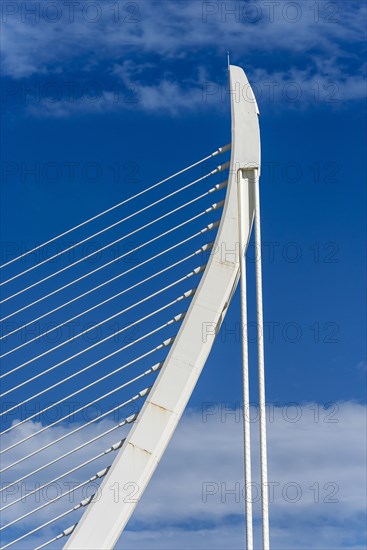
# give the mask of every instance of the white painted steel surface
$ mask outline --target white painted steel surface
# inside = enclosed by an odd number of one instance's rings
[[[252,479],[251,456],[251,431],[250,408],[249,367],[248,345],[247,288],[246,257],[242,252],[240,255],[240,292],[241,314],[242,363],[243,387],[243,418],[244,452],[244,473],[246,528],[246,550],[253,550],[253,525],[252,502]],[[241,252],[245,247],[245,243],[248,236],[242,218],[247,208],[247,201],[244,199],[246,195],[246,190],[250,188],[248,176],[248,172],[240,171],[238,179],[239,242]]]
[[[260,140],[257,104],[242,68],[230,66],[231,111],[232,115],[232,146],[228,186],[223,213],[213,251],[196,293],[160,373],[122,447],[103,481],[98,499],[91,502],[63,548],[70,549],[108,549],[113,548],[142,495],[172,436],[195,386],[216,337],[212,332],[203,338],[204,326],[214,326],[218,332],[237,284],[239,275],[237,182],[238,171],[248,167],[260,167]],[[244,199],[248,205],[242,220],[248,242],[254,216],[254,197],[250,187]],[[116,502],[116,488],[118,488],[118,498]]]

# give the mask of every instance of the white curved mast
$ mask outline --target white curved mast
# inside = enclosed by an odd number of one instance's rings
[[[90,503],[80,521],[65,544],[65,549],[109,549],[114,547],[141,497],[165,450],[183,413],[206,361],[216,336],[210,334],[203,343],[202,332],[204,323],[212,323],[219,330],[239,278],[239,256],[234,252],[240,240],[239,233],[238,186],[240,181],[247,181],[248,185],[242,188],[241,224],[242,232],[241,240],[246,248],[249,240],[255,213],[255,197],[253,192],[259,176],[260,164],[260,136],[256,101],[243,70],[235,66],[230,66],[231,111],[232,115],[232,147],[227,192],[221,220],[213,250],[197,290],[159,375],[122,447],[102,483],[98,499]],[[119,495],[116,500],[116,487]]]

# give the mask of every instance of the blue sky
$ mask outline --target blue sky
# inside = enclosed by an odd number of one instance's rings
[[[4,262],[22,248],[29,249],[206,155],[230,141],[230,120],[227,87],[227,49],[232,61],[245,69],[259,102],[263,161],[261,182],[267,401],[281,407],[294,401],[307,411],[310,404],[337,404],[341,439],[349,429],[360,434],[366,397],[365,300],[365,116],[364,49],[365,5],[361,2],[193,2],[82,2],[73,10],[64,3],[26,3],[35,7],[35,16],[25,11],[23,3],[2,2],[2,160],[1,211],[2,258]],[[236,295],[189,406],[200,422],[202,408],[208,401],[234,409],[241,400],[240,348],[238,326],[241,319]],[[298,528],[308,536],[325,512],[328,530],[311,548],[363,548],[362,510],[356,505],[349,516],[342,516],[347,507],[341,499],[336,513],[319,511],[297,526],[297,516],[289,516],[291,539],[287,539],[278,508],[274,505],[274,548],[294,548]],[[168,514],[165,529],[173,531],[172,548],[207,548],[200,541],[206,528],[224,542],[228,531],[233,534],[233,548],[239,547],[240,511],[222,512],[220,536],[211,524],[198,526],[193,520],[195,512],[194,494],[201,501],[195,479],[192,494],[181,496],[191,512],[182,522]],[[165,459],[166,471],[171,471],[185,439],[185,426],[172,444],[171,460]],[[134,529],[127,544],[139,542],[142,548],[161,547],[154,536],[134,540]],[[296,456],[314,472],[319,458],[306,450]],[[353,524],[354,538],[336,536],[346,520]],[[127,302],[105,308],[95,322],[120,310]],[[256,365],[251,363],[253,402],[257,404]],[[250,290],[254,290],[252,251],[250,246],[248,264]],[[23,350],[8,364],[10,368],[31,356]],[[132,247],[151,235],[149,230],[126,243]],[[335,439],[323,449],[325,456],[338,452]],[[342,463],[336,460],[332,474],[337,481]],[[169,209],[182,204],[179,197],[169,200]],[[283,422],[283,437],[298,437],[288,434],[289,424]],[[123,288],[117,282],[103,298]],[[108,216],[108,224],[118,220],[119,211]],[[149,518],[143,510],[141,516],[145,531]],[[168,219],[159,225],[162,231],[172,226]],[[192,209],[194,214],[209,203],[204,201]],[[124,233],[116,230],[110,233],[110,241]],[[93,225],[95,231],[105,226],[101,219]],[[83,238],[88,232],[82,230],[71,239]],[[306,430],[309,438],[313,438],[312,421]],[[144,200],[136,200],[133,208],[145,206]],[[156,474],[167,484],[163,468]],[[251,357],[255,360],[255,343],[250,344]],[[319,433],[310,449],[324,439]],[[83,303],[86,308],[96,302],[89,298]],[[191,189],[185,196],[189,199],[198,194]],[[144,258],[138,254],[126,267]],[[273,467],[279,473],[280,454]],[[205,188],[222,180],[218,175]],[[177,184],[192,181],[186,175]],[[141,315],[150,311],[145,306],[139,310]],[[204,166],[210,171],[218,161]],[[178,296],[174,289],[166,300]],[[202,166],[193,175],[204,175]],[[23,287],[14,281],[13,291]],[[160,298],[155,303],[162,306],[166,299]],[[197,459],[207,460],[198,450]],[[222,421],[212,431],[223,429]],[[136,227],[128,222],[123,230]],[[153,491],[146,495],[154,502]],[[106,235],[98,243],[108,243]],[[8,276],[17,272],[9,267]]]

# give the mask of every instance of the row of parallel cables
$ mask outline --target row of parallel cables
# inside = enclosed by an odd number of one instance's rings
[[[211,253],[224,202],[229,162],[213,165],[214,158],[231,150],[228,144],[189,166],[1,265],[2,281],[1,351],[1,475],[0,500],[2,548],[49,547],[72,532],[84,508],[98,495],[99,485],[109,468],[152,387],[178,331]],[[76,518],[71,527],[63,528],[69,514]],[[196,171],[196,177],[187,182],[187,171]],[[82,232],[82,238],[70,243],[70,238]],[[107,218],[118,215],[117,219],[106,225]],[[44,254],[51,247],[54,253]]]

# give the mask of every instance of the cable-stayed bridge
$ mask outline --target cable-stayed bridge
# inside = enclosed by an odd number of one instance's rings
[[[58,235],[2,265],[1,395],[2,403],[1,489],[2,548],[96,548],[113,548],[131,516],[163,454],[190,397],[213,344],[215,333],[203,338],[203,324],[211,322],[218,332],[241,274],[241,299],[243,326],[244,409],[249,405],[248,359],[246,329],[246,284],[244,256],[254,224],[256,245],[260,245],[259,193],[260,159],[260,140],[257,103],[243,70],[230,65],[232,144],[222,146],[203,158]],[[267,483],[264,370],[262,332],[261,260],[256,261],[260,406],[261,468],[263,489]],[[246,547],[252,549],[251,468],[250,426],[244,414],[246,501]],[[269,548],[267,490],[262,490],[263,548]]]

